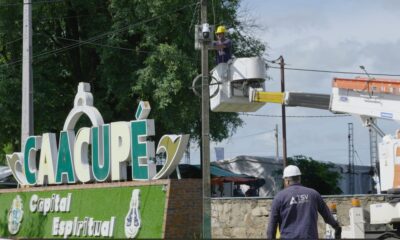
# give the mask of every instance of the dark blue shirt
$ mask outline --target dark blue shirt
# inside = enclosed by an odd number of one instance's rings
[[[320,213],[326,223],[330,224],[334,228],[338,227],[338,223],[334,219],[329,209],[318,192],[310,188],[306,188],[300,184],[293,184],[278,193],[275,197],[272,204],[269,223],[267,230],[267,239],[274,239],[276,235],[277,226],[279,226],[281,239],[318,239],[318,230],[317,228],[318,212]]]
[[[225,47],[221,49],[217,49],[216,58],[216,64],[229,62],[228,61],[232,58],[232,42],[230,39],[224,38],[223,41],[217,41],[213,43],[215,47],[216,46],[220,46],[222,45]]]

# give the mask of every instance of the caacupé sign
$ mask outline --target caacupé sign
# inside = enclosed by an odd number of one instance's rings
[[[156,149],[154,142],[147,138],[155,135],[154,120],[147,118],[151,110],[150,104],[144,101],[140,102],[135,115],[136,119],[129,122],[122,121],[105,124],[100,113],[93,105],[93,97],[88,83],[79,83],[78,90],[74,100],[74,106],[66,118],[63,129],[59,135],[58,148],[55,133],[45,133],[40,136],[31,136],[27,138],[23,151],[14,153],[6,156],[8,164],[16,180],[22,185],[43,185],[48,184],[52,185],[68,183],[70,184],[79,183],[97,182],[127,180],[127,166],[131,167],[133,180],[145,180],[166,178],[175,170],[186,148],[190,135],[164,135],[160,140]],[[80,117],[85,114],[90,120],[93,127],[83,127],[75,134],[74,128]],[[162,169],[157,173],[154,160],[155,154],[166,152],[166,161]],[[40,159],[37,167],[36,157]]]

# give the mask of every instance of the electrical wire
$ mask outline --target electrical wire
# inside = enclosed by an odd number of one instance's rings
[[[273,132],[276,130],[266,130],[268,131],[264,131],[251,134],[239,136],[229,137],[232,138],[243,138],[255,136],[264,134]]]
[[[179,8],[169,12],[143,20],[134,24],[131,24],[115,30],[103,33],[99,35],[93,37],[86,40],[82,40],[77,43],[74,43],[61,48],[48,51],[45,51],[35,55],[32,57],[33,59],[42,57],[63,52],[73,48],[99,40],[111,34],[117,34],[126,30],[132,27],[138,26],[144,24],[146,24],[150,22],[169,15],[169,14],[182,10],[186,8],[194,5],[198,3],[192,3]],[[0,65],[0,67],[13,65],[22,62],[22,58],[13,62]]]
[[[353,115],[347,114],[339,114],[337,115],[286,115],[287,118],[332,118],[345,117],[349,117]],[[280,118],[283,116],[279,115],[274,115],[258,114],[240,113],[239,114],[239,115],[246,116],[266,117],[271,118]]]
[[[300,71],[312,72],[325,73],[345,74],[354,75],[363,75],[366,73],[362,72],[357,72],[343,71],[325,70],[316,69],[298,68],[286,67],[283,69],[287,70]],[[400,74],[396,74],[378,73],[368,73],[371,75],[379,76],[383,76],[400,77]],[[269,66],[266,67],[273,69],[280,69],[280,67],[272,66],[267,65]]]
[[[156,53],[155,51],[151,51],[137,50],[135,49],[122,47],[109,45],[105,44],[95,43],[91,42],[87,44],[90,45],[91,45],[103,47],[114,49],[129,51],[130,52],[145,53],[147,54]],[[184,59],[194,61],[199,61],[199,59],[197,58],[184,57],[179,55],[170,55],[181,59]],[[61,37],[56,37],[56,38],[65,40],[69,41],[78,42],[82,42],[79,40],[72,39]],[[87,47],[92,47],[90,46],[89,46]]]
[[[63,2],[66,0],[44,0],[42,1],[35,1],[31,2],[31,4],[35,4],[50,3],[54,3]],[[22,3],[10,3],[0,4],[0,7],[17,6],[21,6],[25,4],[26,3],[20,2]]]
[[[107,15],[110,13],[97,13],[95,14],[78,15],[72,16],[64,16],[52,18],[43,18],[33,19],[33,21],[47,21],[59,19],[65,19],[76,18],[87,17],[91,17],[101,15]],[[4,44],[7,45],[8,45],[12,43],[17,42],[23,38],[21,36],[20,38],[10,41]],[[18,22],[19,23],[23,21],[21,20],[17,20],[14,22]]]
[[[39,54],[33,57],[39,57],[44,55],[42,54],[52,54],[57,53],[68,50],[72,48],[76,47],[96,41],[110,34],[116,34],[124,31],[131,27],[133,27],[141,25],[155,20],[174,12],[179,11],[195,4],[189,4],[187,5],[170,12],[150,18],[134,24],[128,25],[119,29],[107,32],[91,38],[87,40],[82,40],[78,43],[72,44],[68,46],[41,54]]]
[[[77,47],[87,44],[100,45],[92,43],[110,34],[117,33],[124,31],[130,27],[133,27],[139,25],[144,24],[162,17],[170,13],[170,12],[165,14],[154,17],[135,24],[126,26],[116,30],[104,33],[89,39],[85,40],[81,40],[75,43],[61,48],[49,51],[43,52],[33,56],[33,58],[36,58],[52,54],[56,54]],[[323,73],[346,74],[353,75],[364,75],[364,73],[362,72],[341,71],[327,70],[315,69],[301,68],[285,67],[285,70],[300,71],[312,72]],[[383,76],[400,77],[400,74],[374,73],[370,73],[370,75]],[[32,2],[33,4],[40,3],[53,3],[65,1],[66,0],[48,0],[44,1],[38,1]],[[199,2],[195,3],[190,4],[183,6],[183,7],[173,11],[172,12],[175,12],[194,5],[198,5],[196,7],[197,9]],[[13,62],[7,63],[0,65],[0,67],[4,66],[8,66],[22,62],[22,59]],[[11,4],[0,4],[0,6],[17,5],[21,5],[21,3],[15,3]],[[116,48],[123,50],[132,50],[128,49],[106,45],[101,45],[104,46]],[[267,68],[276,69],[280,69],[280,67],[274,66],[266,65]],[[13,40],[5,44],[6,45],[16,42],[23,38],[18,38],[20,39]],[[271,61],[265,60],[271,63],[278,64],[274,61]],[[80,17],[78,16],[72,16],[75,17]]]
[[[91,17],[101,15],[109,15],[109,13],[107,12],[99,12],[95,14],[86,14],[71,16],[62,16],[58,17],[44,18],[34,18],[33,17],[32,22],[39,21],[47,21],[59,19],[67,19],[76,18],[87,17]],[[17,20],[13,22],[17,22],[19,23],[24,21],[22,20]]]
[[[216,21],[216,16],[215,11],[214,0],[212,0],[212,4],[213,16],[213,23],[215,27]]]
[[[21,36],[20,38],[7,42],[4,44],[6,46],[19,41],[23,39]]]
[[[357,151],[355,149],[354,151],[355,155],[359,161],[360,166],[361,165],[364,165],[364,163],[359,156]]]
[[[195,9],[194,9],[190,25],[189,26],[189,31],[191,31],[193,26],[195,25],[196,17],[198,14],[200,5],[201,5],[200,1],[198,2],[197,3]]]

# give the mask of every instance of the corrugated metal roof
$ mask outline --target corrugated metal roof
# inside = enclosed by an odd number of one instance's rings
[[[227,170],[221,168],[217,166],[211,165],[210,168],[210,173],[212,176],[219,177],[234,177],[247,178],[251,178],[253,177],[243,174],[236,174]],[[194,166],[199,169],[200,169],[200,165],[192,165]]]

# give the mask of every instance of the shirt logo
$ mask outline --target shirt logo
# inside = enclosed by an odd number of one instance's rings
[[[309,202],[309,195],[307,194],[302,194],[300,195],[292,196],[290,203],[290,205],[297,204],[301,204]]]

